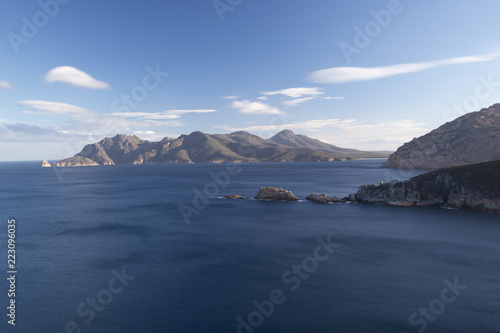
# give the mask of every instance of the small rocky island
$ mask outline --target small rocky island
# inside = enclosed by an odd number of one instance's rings
[[[228,199],[244,199],[246,198],[240,195],[236,195],[232,194],[231,195],[227,195],[223,198]]]
[[[386,184],[361,186],[355,194],[350,196],[356,201],[366,203],[375,203],[406,207],[417,206],[429,206],[440,205],[451,208],[460,209],[464,208],[478,210],[500,212],[500,160],[491,162],[441,169],[414,177],[407,181],[393,181]]]
[[[345,203],[347,199],[341,199],[335,196],[331,197],[326,195],[327,194],[321,194],[313,193],[306,197],[306,200],[312,201],[318,203],[324,204],[333,203]]]
[[[51,165],[47,160],[43,160],[41,163],[41,167],[51,167]]]
[[[264,200],[285,201],[297,201],[299,200],[291,191],[285,190],[281,188],[269,187],[262,187],[264,188],[260,188],[260,189],[255,197],[255,199],[260,200]]]

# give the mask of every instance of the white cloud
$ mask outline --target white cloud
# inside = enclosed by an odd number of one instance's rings
[[[13,88],[11,84],[9,82],[5,81],[0,81],[0,88],[3,89],[11,89]]]
[[[342,96],[328,96],[323,98],[326,100],[343,100],[346,98]]]
[[[259,102],[251,102],[247,100],[240,101],[234,101],[231,106],[239,111],[239,112],[249,114],[284,114],[284,112],[276,108],[266,104]]]
[[[156,133],[153,131],[134,131],[133,134],[136,135],[142,134],[145,135],[151,135]]]
[[[491,61],[497,59],[499,55],[488,55],[481,56],[450,58],[442,60],[402,64],[379,67],[337,67],[320,70],[310,73],[307,80],[315,83],[332,84],[372,80],[374,80],[399,75],[407,74],[421,71],[433,68],[451,65],[482,62]]]
[[[231,100],[239,98],[236,96],[225,96],[221,98],[226,99],[227,99]]]
[[[217,128],[230,132],[237,131],[247,131],[253,133],[266,133],[272,135],[284,129],[289,129],[340,147],[368,150],[395,150],[404,143],[409,141],[414,138],[429,132],[424,123],[418,123],[412,120],[406,119],[384,122],[368,123],[364,123],[354,119],[320,119],[301,122],[292,122],[276,125],[257,125],[240,128],[231,127],[227,125],[217,126]]]
[[[46,75],[45,78],[46,83],[61,82],[76,86],[93,89],[110,89],[110,86],[106,82],[97,80],[88,74],[76,68],[69,66],[62,66],[51,69]]]
[[[299,98],[303,96],[317,96],[325,93],[321,92],[318,87],[308,88],[300,87],[302,88],[291,88],[274,91],[267,92],[263,92],[263,94],[267,96],[282,95],[292,98]]]
[[[281,102],[283,103],[281,104],[291,107],[296,106],[307,101],[317,98],[315,97],[307,97],[303,98],[299,98],[291,100]]]
[[[269,100],[269,97],[265,96],[261,96],[256,99],[261,100],[265,101],[263,100]]]
[[[146,131],[134,131],[132,134],[137,136],[144,140],[153,141],[158,141],[162,140],[165,136],[165,135],[157,133],[153,131],[148,130]]]

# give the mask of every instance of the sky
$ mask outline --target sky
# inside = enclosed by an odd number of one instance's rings
[[[118,0],[3,0],[0,5],[0,161],[57,160],[77,154],[83,146],[117,134],[127,134],[154,141],[198,131],[209,133],[227,133],[242,130],[267,138],[285,128],[342,147],[366,150],[395,150],[404,143],[464,114],[500,102],[500,2],[493,0],[463,1],[399,0],[313,0],[150,0],[140,1]]]

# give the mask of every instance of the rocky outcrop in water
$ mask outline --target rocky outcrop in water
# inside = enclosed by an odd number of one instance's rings
[[[337,197],[333,196],[333,197],[328,196],[325,194],[321,194],[313,193],[306,197],[306,200],[312,201],[318,203],[324,204],[331,203],[345,203],[346,201]]]
[[[41,167],[51,167],[51,165],[47,160],[43,160],[41,163]]]
[[[223,198],[228,199],[244,199],[246,198],[240,195],[227,195]]]
[[[479,111],[466,114],[452,121],[447,123],[427,134],[404,144],[393,154],[389,156],[386,165],[391,168],[422,169],[434,169],[478,163],[500,159],[500,103]]]
[[[500,160],[485,163],[442,169],[420,175],[407,181],[393,181],[389,183],[377,185],[362,185],[352,197],[359,202],[370,203],[378,203],[396,206],[423,206],[442,205],[446,207],[459,209],[464,208],[488,211],[500,212]]]
[[[290,191],[285,190],[281,188],[268,187],[260,188],[255,198],[255,199],[262,200],[288,201],[298,201],[298,198]]]

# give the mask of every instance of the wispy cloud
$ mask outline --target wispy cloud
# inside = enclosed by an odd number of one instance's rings
[[[319,120],[310,120],[302,122],[292,122],[283,124],[273,125],[255,125],[242,128],[238,128],[227,126],[229,125],[216,126],[214,127],[228,131],[238,131],[261,132],[265,132],[274,131],[278,132],[285,129],[300,129],[310,131],[315,131],[315,130],[327,127],[345,125],[356,121],[353,119],[342,120],[338,119],[321,119]]]
[[[0,124],[0,142],[31,142],[35,143],[46,142],[64,142],[67,140],[75,141],[76,140],[81,140],[84,136],[76,134],[69,134],[66,132],[53,127],[43,127],[36,125],[18,122],[16,123]]]
[[[240,101],[234,101],[231,106],[236,109],[241,113],[250,114],[284,114],[284,112],[276,108],[261,102],[251,102],[247,100]]]
[[[407,119],[403,119],[385,122],[368,123],[364,123],[354,119],[318,119],[301,122],[292,122],[276,125],[255,125],[241,128],[237,128],[225,125],[215,127],[228,132],[239,131],[247,131],[253,133],[268,133],[272,135],[282,130],[287,129],[296,131],[335,145],[343,147],[370,150],[395,150],[402,144],[429,131],[425,126],[426,124]]]
[[[13,88],[11,84],[9,82],[5,81],[0,81],[0,89],[11,89]]]
[[[211,113],[218,112],[214,109],[194,109],[190,110],[170,110],[164,111],[164,112],[175,115],[179,115],[191,113]]]
[[[193,110],[170,110],[159,112],[154,112],[150,113],[146,112],[132,112],[116,113],[112,113],[109,115],[122,117],[127,118],[138,118],[147,119],[160,120],[179,119],[182,115],[190,113],[196,113],[200,114],[205,113],[213,113],[217,111],[213,109],[195,109]]]
[[[257,99],[262,100],[267,100],[270,98],[267,96],[274,96],[279,95],[287,97],[292,98],[291,100],[286,100],[282,102],[282,104],[291,107],[296,106],[303,103],[314,99],[325,93],[316,87],[298,87],[296,88],[290,88],[279,90],[274,91],[262,92],[263,96],[262,96]]]
[[[299,98],[303,96],[317,96],[325,93],[321,91],[316,87],[308,88],[300,87],[298,88],[291,88],[274,91],[264,92],[261,94],[268,96],[281,95],[286,96],[292,98]]]
[[[266,96],[261,96],[256,99],[261,100],[265,101],[263,100],[269,100],[270,98]]]
[[[109,84],[103,81],[99,81],[88,74],[74,67],[68,66],[62,66],[51,69],[46,75],[45,78],[45,83],[61,82],[69,84],[75,86],[87,88],[92,89],[110,89]]]
[[[161,119],[166,120],[173,119],[177,119],[180,117],[177,115],[167,114],[160,112],[151,113],[143,112],[125,112],[123,113],[112,113],[109,115],[114,116],[115,116],[127,118],[135,118],[150,119],[159,120]]]
[[[343,100],[346,98],[342,96],[328,96],[323,98],[326,100]]]
[[[43,111],[34,111],[25,110],[21,111],[21,113],[26,114],[49,114],[49,112]]]
[[[52,113],[65,115],[76,114],[81,114],[91,112],[91,111],[81,107],[69,104],[57,102],[44,101],[40,100],[29,100],[23,101],[14,102],[18,105],[27,107],[35,110],[52,112]],[[27,113],[27,110],[22,112]]]
[[[401,64],[379,67],[336,67],[315,71],[309,74],[307,80],[314,83],[333,84],[373,80],[399,75],[413,73],[429,69],[445,66],[472,63],[484,62],[498,59],[498,54],[467,57],[450,58],[442,60]]]
[[[158,127],[173,127],[184,126],[178,121],[171,120],[180,118],[180,114],[191,112],[212,112],[212,110],[170,110],[171,114],[164,117],[155,117],[146,118],[142,115],[151,115],[147,113],[131,113],[132,117],[128,114],[103,114],[78,106],[64,103],[47,101],[33,100],[35,101],[24,101],[14,102],[18,105],[28,108],[32,110],[23,110],[22,113],[31,113],[35,112],[39,114],[47,113],[61,115],[69,117],[59,125],[53,128],[72,134],[87,135],[112,135],[118,133],[130,132],[132,128],[138,130],[145,128]]]
[[[305,102],[317,98],[315,97],[303,97],[305,98],[300,98],[284,101],[283,100],[282,104],[290,107],[296,106]]]
[[[223,96],[222,98],[224,99],[233,100],[239,98],[236,96]]]

